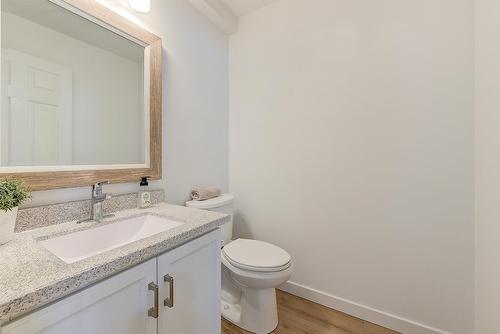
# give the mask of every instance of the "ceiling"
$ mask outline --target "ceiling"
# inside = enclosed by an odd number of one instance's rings
[[[51,2],[44,0],[27,0],[23,1],[15,0],[2,0],[1,5],[2,13],[9,13],[73,38],[111,52],[128,59],[137,62],[142,63],[144,58],[144,47],[80,16],[73,13]]]
[[[276,0],[222,0],[231,10],[235,15],[240,16],[265,6]]]

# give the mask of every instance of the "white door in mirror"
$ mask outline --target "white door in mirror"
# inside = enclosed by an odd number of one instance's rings
[[[104,252],[154,235],[177,227],[185,223],[168,219],[153,215],[145,215],[105,225],[73,233],[39,242],[44,247],[53,253],[67,263],[73,263]]]
[[[3,81],[7,83],[7,87],[3,92],[3,99],[9,102],[5,104],[4,117],[6,121],[2,128],[2,166],[72,165],[72,71],[68,68],[15,50],[5,49],[2,53],[2,70]]]

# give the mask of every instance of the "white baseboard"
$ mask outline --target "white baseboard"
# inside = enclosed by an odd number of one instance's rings
[[[448,332],[441,330],[382,311],[323,292],[292,282],[288,282],[280,287],[281,290],[317,303],[342,312],[396,331],[405,334],[453,334]]]

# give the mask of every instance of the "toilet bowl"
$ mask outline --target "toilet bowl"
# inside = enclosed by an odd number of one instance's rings
[[[187,206],[202,209],[227,213],[231,215],[231,221],[221,228],[223,236],[221,254],[222,267],[221,290],[221,313],[224,318],[239,327],[253,333],[260,334],[266,334],[271,332],[278,326],[278,318],[275,288],[286,282],[291,276],[293,269],[291,257],[286,251],[277,246],[263,241],[244,239],[231,240],[232,232],[232,209],[233,195],[225,194],[215,199],[203,201],[191,201],[186,203]]]
[[[284,283],[290,278],[293,269],[290,254],[278,247],[262,241],[243,239],[238,239],[231,242],[221,250],[221,257],[223,268],[221,312],[223,317],[241,328],[254,333],[263,334],[272,332],[278,326],[278,319],[275,288]]]

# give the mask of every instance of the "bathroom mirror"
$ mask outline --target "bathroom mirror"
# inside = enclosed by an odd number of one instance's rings
[[[23,179],[34,190],[90,185],[98,181],[124,182],[137,181],[142,176],[161,178],[161,39],[93,0],[1,0],[1,86],[0,149],[0,177],[15,177]]]

